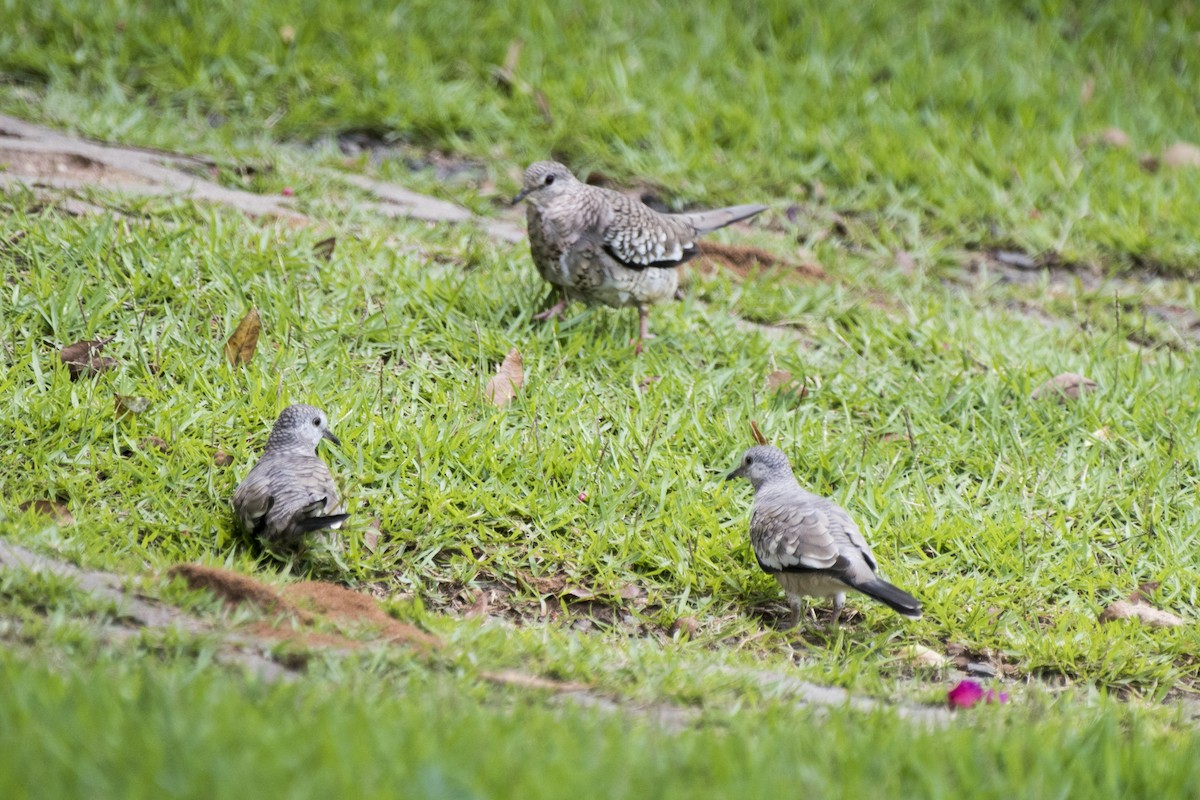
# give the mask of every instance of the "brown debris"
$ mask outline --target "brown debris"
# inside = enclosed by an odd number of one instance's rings
[[[585,684],[565,681],[537,676],[510,670],[502,671],[485,671],[480,673],[480,677],[492,683],[509,686],[515,686],[520,688],[544,690],[556,692],[578,692],[587,691],[590,687]]]
[[[524,378],[521,354],[516,348],[512,348],[498,368],[497,373],[486,385],[484,394],[488,401],[498,407],[506,406],[515,398],[517,391],[522,387]]]
[[[68,368],[72,380],[99,374],[117,365],[116,360],[109,357],[103,357],[99,355],[102,350],[113,338],[99,340],[81,340],[62,348],[59,354],[61,360]]]
[[[1127,599],[1115,601],[1102,610],[1098,617],[1099,622],[1109,622],[1127,619],[1134,619],[1150,627],[1177,627],[1184,624],[1184,620],[1171,613],[1157,608],[1149,604],[1147,596],[1159,587],[1158,582],[1148,582],[1140,585]]]
[[[758,445],[768,445],[769,442],[760,429],[756,421],[752,420],[750,423],[751,432],[754,440]]]
[[[55,523],[59,525],[68,525],[73,524],[74,520],[64,500],[60,499],[51,500],[47,499],[39,499],[20,504],[19,509],[22,513],[31,509],[41,515],[52,517]]]
[[[1083,394],[1095,391],[1098,387],[1096,382],[1084,376],[1074,373],[1062,373],[1044,382],[1034,389],[1029,397],[1034,400],[1045,398],[1051,398],[1060,404],[1070,400],[1076,400]]]
[[[249,363],[252,359],[255,353],[261,329],[261,318],[257,307],[252,307],[242,319],[228,339],[224,347],[224,352],[231,365],[236,366]]]
[[[816,263],[795,263],[777,256],[761,248],[749,246],[739,246],[706,241],[702,243],[697,266],[711,274],[719,267],[732,272],[742,278],[747,277],[756,267],[769,269],[778,267],[791,270],[799,277],[821,280],[826,277],[825,271]]]
[[[269,613],[287,613],[304,622],[311,622],[312,616],[280,597],[275,589],[250,577],[228,570],[196,564],[180,564],[172,567],[166,572],[169,576],[183,578],[190,588],[209,591],[233,606],[247,604]]]
[[[367,624],[378,628],[388,641],[397,644],[411,644],[427,648],[439,647],[441,643],[438,638],[413,626],[399,621],[386,614],[370,596],[331,583],[315,581],[306,581],[283,587],[283,596],[294,603],[312,607],[316,611],[337,621],[355,624]]]
[[[341,623],[358,625],[365,624],[379,629],[388,643],[409,644],[428,649],[440,646],[440,639],[392,618],[382,611],[371,597],[334,584],[316,581],[307,581],[285,586],[281,591],[247,576],[222,569],[195,564],[183,564],[171,568],[167,574],[183,578],[191,588],[208,590],[232,605],[250,605],[268,613],[283,613],[305,626],[315,622],[315,613]],[[298,637],[292,631],[283,630],[283,639],[295,639],[299,645],[358,647],[362,643],[345,637],[307,632]],[[278,627],[258,624],[258,634],[281,636]]]
[[[218,449],[213,457],[214,464],[219,467],[229,467],[233,462],[233,456],[221,449]]]
[[[1175,169],[1200,167],[1200,147],[1188,142],[1177,142],[1164,149],[1161,158],[1162,165]]]

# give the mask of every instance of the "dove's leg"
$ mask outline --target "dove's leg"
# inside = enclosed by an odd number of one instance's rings
[[[638,336],[630,342],[635,345],[635,353],[639,355],[641,354],[644,342],[655,337],[648,330],[648,317],[649,311],[647,307],[643,306],[638,306]]]
[[[786,629],[788,630],[796,628],[799,624],[803,609],[803,605],[800,596],[790,595],[786,595],[791,614]]]
[[[565,310],[568,304],[568,298],[563,294],[558,302],[550,306],[541,312],[533,316],[533,319],[539,321],[547,321],[561,316]],[[544,302],[548,303],[550,300],[559,295],[559,288],[552,286]]]
[[[834,597],[834,615],[829,626],[831,630],[838,628],[839,619],[845,604],[845,598],[846,596],[844,592],[839,592]]]

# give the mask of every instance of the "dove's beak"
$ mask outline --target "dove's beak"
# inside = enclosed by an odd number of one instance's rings
[[[322,437],[331,441],[336,445],[340,446],[341,443],[337,436],[328,429],[322,430]]]
[[[740,467],[730,472],[725,476],[724,480],[727,481],[733,480],[742,477]]]
[[[529,194],[530,190],[528,189],[522,189],[512,200],[510,205],[514,206],[521,202]]]

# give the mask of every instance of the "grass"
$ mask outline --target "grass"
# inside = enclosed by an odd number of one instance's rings
[[[133,200],[97,190],[86,198],[119,214],[72,218],[21,189],[1,194],[0,437],[0,536],[95,567],[149,578],[145,590],[213,617],[221,610],[155,577],[177,562],[200,561],[287,582],[301,572],[378,593],[391,613],[437,632],[448,644],[432,661],[393,651],[318,655],[295,682],[273,686],[213,665],[213,641],[145,632],[119,648],[103,635],[121,612],[57,578],[0,572],[0,630],[18,646],[0,658],[10,699],[0,704],[0,780],[53,793],[228,795],[253,778],[285,792],[370,795],[413,784],[428,796],[551,795],[765,794],[800,787],[831,797],[887,786],[901,794],[1122,796],[1178,792],[1194,784],[1195,737],[1181,712],[1157,704],[1195,693],[1200,642],[1191,623],[1169,630],[1095,620],[1101,608],[1151,581],[1150,602],[1190,619],[1196,599],[1198,428],[1192,333],[1196,171],[1143,171],[1133,151],[1080,147],[1081,138],[1118,124],[1145,150],[1200,136],[1188,85],[1191,18],[1177,6],[1097,9],[926,6],[798,11],[768,3],[732,20],[726,10],[666,2],[642,17],[596,1],[563,15],[528,11],[502,26],[496,10],[445,4],[173,4],[149,15],[122,3],[0,4],[0,108],[128,142],[218,153],[221,181],[270,194],[287,186],[318,226],[294,229],[179,200]],[[576,306],[561,325],[533,323],[543,291],[523,244],[499,245],[471,228],[388,221],[359,209],[334,171],[374,171],[487,210],[513,184],[513,166],[549,153],[621,178],[653,175],[676,205],[767,198],[774,208],[756,228],[722,236],[821,263],[829,278],[798,281],[785,270],[693,276],[684,301],[653,310],[657,339],[631,358],[631,315]],[[720,480],[748,444],[751,418],[790,455],[802,484],[840,500],[864,526],[888,578],[923,600],[926,618],[911,624],[861,597],[850,601],[858,616],[838,632],[776,633],[780,590],[756,566],[746,540],[749,489]],[[288,402],[326,407],[343,447],[324,449],[353,514],[340,549],[283,566],[234,533],[226,502]],[[940,702],[955,672],[914,669],[903,654],[916,644],[1000,665],[1023,680],[1012,707],[954,719],[951,731],[925,731],[894,715],[798,709],[751,677],[763,669],[908,702]],[[511,668],[589,684],[621,713],[553,704],[534,692],[488,687],[483,672]],[[1108,280],[1080,271],[1007,272],[979,251],[996,246],[1096,263]],[[117,369],[73,382],[56,350],[82,338],[107,338]],[[511,407],[494,409],[482,389],[511,347],[523,353],[526,384]],[[244,369],[230,369],[221,345],[250,306],[265,320],[257,357]],[[1099,389],[1065,405],[1029,397],[1036,385],[1065,370],[1092,377]],[[366,129],[396,148],[349,159],[324,137]],[[668,733],[630,710],[668,704],[698,717]],[[491,77],[514,37],[524,43],[511,95]],[[805,397],[767,392],[765,378],[781,368],[804,380]],[[58,527],[21,504],[59,498],[75,522]],[[112,395],[146,397],[148,411],[118,418]],[[492,616],[463,615],[479,593],[499,590]],[[459,158],[439,178],[430,147]],[[699,622],[691,639],[668,633],[684,617]],[[332,233],[338,242],[328,262],[313,247]],[[374,550],[363,537],[373,519],[382,535]]]
[[[1138,166],[1140,153],[1156,154],[1176,140],[1200,142],[1200,123],[1192,92],[1195,13],[1177,3],[1161,2],[1080,11],[1051,1],[1019,4],[909,3],[818,10],[776,1],[745,10],[679,1],[623,9],[603,0],[516,10],[460,2],[382,3],[378,2],[172,3],[148,15],[136,3],[63,0],[34,5],[5,0],[0,67],[14,84],[0,94],[0,107],[55,120],[93,134],[140,142],[278,156],[273,140],[316,142],[353,130],[419,148],[437,148],[478,159],[480,171],[512,190],[517,167],[550,153],[582,169],[658,181],[678,203],[786,198],[796,203],[825,192],[832,207],[874,214],[901,246],[914,247],[927,238],[1022,248],[1119,269],[1139,265],[1193,275],[1200,235],[1190,201],[1200,189],[1200,171],[1150,173]],[[1125,130],[1133,150],[1083,146],[1108,126]],[[471,197],[480,185],[470,170],[440,184],[447,193]],[[514,42],[521,42],[512,80],[495,78]],[[404,159],[394,159],[382,171],[410,180]],[[317,149],[323,161],[339,164],[344,158],[328,143]]]
[[[662,731],[648,722],[594,714],[572,706],[555,710],[517,696],[483,702],[416,675],[381,682],[345,675],[337,687],[310,680],[287,684],[248,684],[220,673],[126,660],[94,665],[87,674],[54,671],[4,655],[0,666],[11,700],[0,707],[0,784],[9,796],[24,796],[35,785],[40,796],[239,797],[250,784],[265,797],[394,796],[397,787],[430,798],[605,796],[724,797],[731,791],[755,798],[807,790],[829,797],[856,797],[872,789],[946,796],[1008,797],[1023,790],[1041,794],[1107,797],[1186,794],[1196,785],[1196,741],[1181,743],[1165,736],[1158,726],[1108,702],[1080,712],[1075,725],[1056,719],[1035,722],[1017,736],[1005,715],[975,722],[950,738],[940,731],[917,730],[888,716],[818,718],[782,709],[724,717],[674,735],[664,748]],[[1171,772],[1154,766],[1163,757],[1180,766]]]

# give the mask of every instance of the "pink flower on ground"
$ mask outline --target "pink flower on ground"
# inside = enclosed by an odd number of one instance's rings
[[[588,495],[586,491],[580,491],[577,497],[578,501],[582,503],[588,501]]]
[[[947,692],[947,703],[952,710],[971,707],[984,697],[984,692],[980,684],[971,680],[963,680]]]
[[[288,186],[283,188],[281,192],[283,196],[290,197],[294,195],[294,191],[292,187]]]
[[[1009,696],[1007,692],[998,691],[989,689],[987,691],[984,699],[987,704],[1005,704],[1009,701]]]

